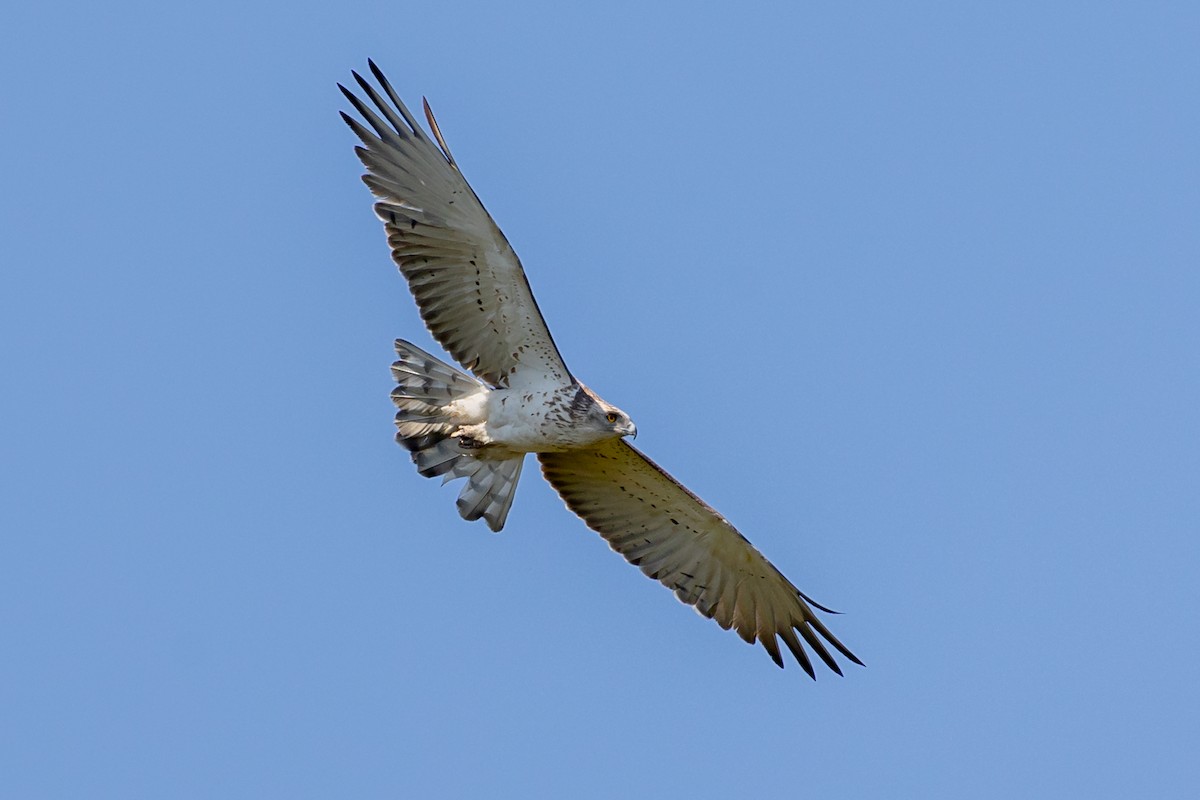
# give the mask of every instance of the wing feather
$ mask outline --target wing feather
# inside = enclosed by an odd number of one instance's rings
[[[759,642],[778,665],[784,666],[777,636],[809,675],[815,677],[813,666],[802,645],[801,638],[829,668],[841,675],[841,669],[825,645],[826,641],[853,663],[863,663],[818,620],[808,599],[725,519],[624,440],[615,440],[592,449],[538,454],[544,475],[572,511],[603,536],[618,553],[675,592],[679,598],[726,629],[734,629],[747,643]]]
[[[355,150],[367,170],[363,180],[378,199],[374,209],[385,226],[394,262],[408,281],[421,314],[432,335],[461,364],[491,386],[570,384],[573,380],[549,332],[515,252],[457,168],[426,103],[424,110],[437,142],[428,137],[373,61],[369,66],[384,94],[356,72],[354,77],[366,101],[343,86],[339,86],[362,121],[344,113],[343,118],[363,144]]]

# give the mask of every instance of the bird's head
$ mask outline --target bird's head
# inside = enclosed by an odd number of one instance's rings
[[[614,406],[601,401],[594,406],[593,417],[605,430],[610,431],[618,437],[631,436],[636,439],[637,428],[627,414]]]
[[[600,439],[632,436],[636,438],[637,428],[625,412],[603,400],[581,383],[576,383],[577,390],[571,405],[570,412],[580,430],[588,430],[590,435]]]

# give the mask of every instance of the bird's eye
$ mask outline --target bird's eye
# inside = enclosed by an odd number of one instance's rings
[[[616,423],[618,419],[618,415],[612,412],[606,413],[606,420],[611,424]]]

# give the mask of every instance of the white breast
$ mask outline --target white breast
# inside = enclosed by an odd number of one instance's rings
[[[488,393],[486,429],[490,442],[521,452],[541,452],[569,448],[572,441],[570,418],[568,414],[570,390],[562,388],[548,391],[497,389]]]

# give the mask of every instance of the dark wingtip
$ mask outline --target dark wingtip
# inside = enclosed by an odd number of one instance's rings
[[[760,642],[777,666],[782,669],[784,668],[784,662],[778,644],[773,635],[760,636]]]
[[[339,82],[337,85],[340,90],[347,99],[353,104],[357,106],[359,101],[352,91]]]
[[[363,90],[369,94],[373,91],[370,83],[365,78],[355,71],[352,71],[352,74],[358,84]]]
[[[819,619],[814,616],[807,620],[808,625],[823,637],[828,642],[834,646],[839,652],[854,663],[864,666],[862,661],[831,632]],[[805,627],[801,627],[801,631],[809,641],[817,640],[815,635]],[[832,660],[831,656],[825,659],[827,663]]]
[[[373,75],[378,79],[381,84],[387,82],[381,70],[373,60],[373,59],[368,58],[368,66]]]
[[[840,615],[842,612],[829,608],[819,603],[809,596],[804,593],[797,590],[797,594],[805,601],[812,606],[817,609],[830,614]]]

